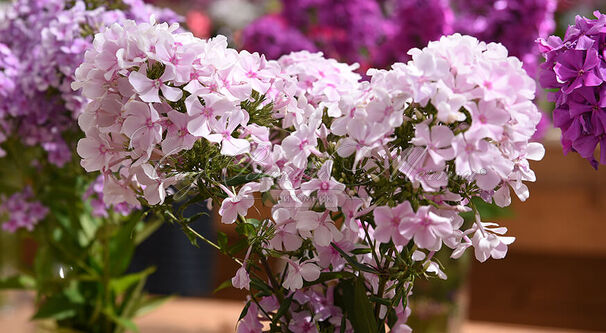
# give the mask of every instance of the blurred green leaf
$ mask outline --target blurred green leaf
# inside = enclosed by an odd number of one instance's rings
[[[60,295],[56,295],[49,298],[39,307],[37,311],[32,318],[32,320],[43,319],[48,319],[61,320],[69,318],[75,316],[80,305],[72,303],[66,298]]]
[[[27,275],[21,275],[21,274],[2,279],[0,281],[0,289],[33,289],[36,287],[36,283],[35,279],[31,276]]]
[[[173,296],[149,296],[144,299],[137,307],[137,309],[135,313],[135,317],[143,315],[148,313],[156,309],[172,299],[173,299]]]
[[[213,294],[217,292],[227,288],[232,287],[232,283],[231,279],[229,279],[221,283],[218,287],[213,290]]]
[[[116,278],[112,279],[110,282],[110,288],[118,295],[122,294],[128,289],[134,286],[138,283],[143,279],[144,279],[154,272],[155,272],[156,268],[154,267],[149,267],[143,271],[136,273],[130,274]]]
[[[125,221],[124,225],[119,227],[109,240],[110,262],[110,274],[113,276],[117,276],[123,274],[126,270],[131,261],[132,256],[135,248],[134,237],[134,232],[136,225],[140,222],[143,212],[139,211],[134,213]]]

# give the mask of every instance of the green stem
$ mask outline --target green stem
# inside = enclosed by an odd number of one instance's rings
[[[108,236],[105,232],[102,239],[103,247],[103,260],[104,264],[103,271],[103,279],[102,279],[104,295],[103,306],[104,308],[108,308],[109,306],[111,296],[110,283],[111,276],[110,267],[110,257],[109,240]],[[110,319],[106,317],[104,321],[105,331],[109,333],[111,332],[111,324]]]
[[[260,257],[261,262],[268,277],[272,286],[272,288],[277,297],[280,304],[284,303],[284,296],[281,291],[281,287],[277,282],[269,264],[266,258],[262,255],[258,257]],[[285,311],[285,316],[287,319],[289,323],[292,318],[291,315],[289,311]]]

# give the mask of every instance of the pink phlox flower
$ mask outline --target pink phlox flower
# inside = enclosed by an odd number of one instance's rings
[[[78,142],[77,147],[78,155],[82,158],[81,163],[82,167],[88,172],[103,170],[110,168],[113,163],[119,159],[123,154],[120,153],[123,149],[120,142],[114,142],[114,135],[101,133],[95,128],[92,128],[87,134],[85,138],[83,138]]]
[[[275,233],[269,244],[274,249],[280,251],[284,250],[287,251],[293,251],[298,249],[301,245],[303,241],[298,233],[296,220],[293,217],[295,213],[295,209],[282,208],[278,208],[271,214],[275,223]]]
[[[157,111],[148,104],[134,100],[130,100],[124,107],[126,116],[121,129],[121,133],[125,134],[130,140],[130,147],[145,152],[149,155],[156,144],[162,141],[163,127],[160,121],[161,119]]]
[[[238,269],[235,275],[231,280],[233,287],[240,289],[244,289],[248,290],[250,287],[250,278],[246,268],[248,259],[250,255],[252,248],[250,245],[243,260],[242,266]]]
[[[152,80],[147,77],[147,75],[140,72],[131,72],[129,76],[129,81],[135,89],[142,101],[150,103],[162,103],[158,92],[162,91],[163,97],[170,101],[175,102],[181,99],[183,92],[179,89],[166,84],[175,79],[175,71],[173,67],[167,66],[160,78]]]
[[[175,41],[171,39],[165,39],[165,40],[155,45],[155,53],[154,58],[162,63],[167,67],[171,67],[170,71],[174,73],[174,80],[178,83],[185,83],[190,81],[190,74],[192,70],[192,64],[196,57],[196,45],[188,45],[184,46],[181,42]]]
[[[278,69],[270,67],[264,55],[260,55],[256,52],[252,54],[245,50],[239,52],[239,64],[242,70],[237,72],[238,73],[235,78],[237,81],[246,82],[250,85],[252,89],[256,91],[260,94],[265,94],[269,89],[271,85],[269,81],[274,78]]]
[[[398,170],[408,177],[408,178],[416,189],[420,186],[427,191],[437,191],[448,184],[448,176],[444,170],[444,166],[435,165],[426,148],[416,147],[409,147],[403,152],[399,158],[399,163]]]
[[[282,141],[282,149],[286,158],[297,168],[302,169],[307,166],[307,159],[312,153],[317,154],[321,153],[316,149],[317,143],[317,136],[315,132],[315,128],[309,127],[306,125],[302,125],[299,129],[292,133]]]
[[[420,248],[434,251],[438,251],[441,247],[442,243],[442,239],[452,235],[453,229],[450,219],[437,215],[430,206],[421,206],[417,211],[415,217],[400,224],[399,229],[402,236],[407,239],[414,239],[415,244]]]
[[[289,323],[288,328],[291,332],[296,333],[319,333],[314,319],[309,312],[301,311],[303,312],[297,312],[293,313],[293,317]]]
[[[191,118],[188,114],[182,113],[174,110],[170,110],[167,115],[170,122],[167,129],[166,138],[161,142],[162,152],[166,155],[172,155],[184,150],[188,150],[192,149],[194,144],[197,139],[196,137],[190,134],[187,128]]]
[[[393,240],[394,244],[402,246],[406,245],[413,236],[405,237],[400,231],[401,226],[412,222],[416,217],[415,213],[409,201],[406,201],[392,208],[387,206],[380,206],[374,209],[373,213],[375,225],[374,237],[378,242],[387,243],[391,240]]]
[[[368,157],[373,149],[380,146],[381,140],[386,133],[386,128],[380,124],[372,124],[360,119],[353,119],[348,123],[347,128],[348,136],[340,140],[337,145],[337,154],[342,157],[347,157],[355,154],[353,170],[354,172],[357,165],[363,158]]]
[[[237,127],[248,121],[248,114],[241,110],[235,110],[227,114],[225,114],[218,119],[211,127],[213,132],[212,134],[207,135],[206,139],[211,142],[220,143],[221,145],[221,154],[229,156],[234,156],[248,153],[250,150],[250,143],[248,140],[235,138],[232,135]]]
[[[334,119],[332,123],[330,128],[332,133],[339,136],[346,136],[348,123],[355,118],[364,119],[368,116],[365,108],[358,106],[358,100],[352,96],[344,96],[341,100],[339,104],[339,108],[345,111],[341,117]]]
[[[309,282],[314,281],[318,279],[320,275],[320,268],[315,264],[315,260],[313,259],[308,260],[297,263],[287,258],[288,264],[288,268],[286,277],[282,285],[285,288],[292,291],[295,291],[302,288],[304,280]]]
[[[427,151],[427,158],[431,158],[432,162],[431,166],[443,167],[445,162],[454,158],[454,152],[451,146],[451,143],[454,137],[451,130],[447,127],[442,125],[434,126],[430,129],[426,122],[415,125],[415,136],[410,142],[418,146],[425,146]],[[422,160],[422,166],[426,167],[426,162]]]
[[[305,238],[311,238],[316,246],[329,246],[332,241],[341,237],[342,237],[340,232],[329,217],[329,211],[322,213],[307,210],[305,211],[301,210],[296,213],[295,218],[297,222],[297,228],[302,236]]]
[[[515,241],[515,237],[502,236],[507,232],[507,228],[498,226],[497,224],[489,222],[480,222],[471,240],[474,250],[476,259],[482,262],[486,261],[488,258],[501,259],[506,256],[508,248],[507,246],[511,244]]]
[[[185,103],[188,114],[192,117],[187,126],[189,132],[193,135],[199,137],[207,137],[211,131],[211,126],[215,123],[217,118],[233,111],[237,109],[234,103],[228,99],[217,94],[203,95],[204,105],[200,102],[199,97],[195,95],[191,95],[186,98]]]
[[[262,298],[259,302],[259,304],[265,311],[272,312],[278,310],[281,304],[280,305],[279,301],[275,295],[270,295],[272,296],[266,296]]]
[[[103,198],[107,205],[117,205],[126,202],[131,205],[139,207],[141,205],[137,199],[136,194],[130,186],[131,182],[130,176],[126,178],[118,180],[112,175],[107,172],[104,176]]]
[[[331,245],[317,247],[317,256],[319,260],[318,263],[322,268],[327,268],[332,265],[332,270],[342,270],[346,262],[340,253]],[[347,253],[356,248],[355,242],[358,238],[358,233],[346,229],[343,230],[341,239],[333,241],[336,246]]]
[[[259,314],[259,309],[255,302],[250,301],[247,313],[238,323],[237,333],[258,333],[263,331],[263,325],[260,321]]]
[[[344,201],[344,195],[345,185],[336,181],[331,175],[333,164],[333,160],[327,160],[320,169],[317,174],[317,178],[313,179],[308,182],[301,184],[302,193],[307,196],[311,195],[311,193],[316,192],[317,198],[319,203],[324,205],[327,209],[334,211],[337,210],[339,205]]]
[[[455,136],[452,145],[455,155],[455,161],[456,173],[461,176],[469,177],[477,173],[485,173],[484,166],[489,165],[493,162],[489,153],[490,146],[488,142],[484,140],[480,140],[462,133]]]
[[[466,134],[467,136],[479,139],[489,138],[497,141],[501,140],[504,130],[504,126],[511,118],[508,112],[502,108],[498,106],[496,101],[490,101],[480,100],[479,103],[470,103],[469,106],[472,116],[472,124]]]
[[[403,110],[404,103],[395,99],[392,99],[386,90],[380,87],[377,87],[372,90],[374,95],[366,107],[367,116],[366,120],[371,123],[383,123],[388,127],[395,128],[400,126],[403,122],[404,118],[402,110]]]
[[[177,177],[172,177],[166,178],[160,175],[152,165],[146,163],[136,168],[135,173],[137,177],[137,181],[144,187],[143,192],[145,198],[150,205],[162,204],[166,197],[166,187],[173,185],[177,182]]]
[[[259,183],[248,183],[243,185],[237,195],[230,191],[230,190],[223,186],[224,191],[228,194],[228,198],[224,199],[219,210],[219,214],[221,218],[222,223],[230,224],[235,222],[238,216],[246,216],[249,209],[254,205],[255,199],[253,195],[254,192],[258,191]]]
[[[361,209],[365,202],[361,198],[355,197],[350,198],[346,198],[343,203],[341,207],[341,211],[344,216],[344,225],[354,232],[358,231],[359,226],[356,220],[359,216],[360,209]]]

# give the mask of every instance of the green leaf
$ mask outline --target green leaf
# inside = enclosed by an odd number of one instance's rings
[[[335,303],[340,306],[348,320],[349,320],[355,332],[376,333],[378,332],[377,322],[373,312],[372,305],[366,293],[366,289],[363,278],[359,278],[342,280],[337,287],[337,293],[335,299]]]
[[[353,273],[345,271],[341,271],[339,272],[322,272],[317,280],[313,281],[304,281],[304,287],[307,287],[318,284],[328,281],[336,279],[351,279],[356,277]]]
[[[32,318],[32,320],[45,319],[63,320],[75,316],[80,305],[72,303],[66,298],[59,295],[48,298],[39,308]]]
[[[134,237],[134,231],[136,226],[141,220],[143,212],[140,211],[132,214],[128,219],[109,240],[110,260],[110,271],[113,277],[123,274],[126,270],[131,261],[135,246]]]
[[[127,318],[122,317],[118,316],[111,311],[103,311],[107,316],[111,318],[113,322],[126,329],[133,332],[139,332],[138,328],[134,322]]]
[[[235,176],[226,180],[225,183],[228,186],[237,186],[252,182],[264,177],[268,177],[270,176],[262,173],[250,173],[248,174]]]
[[[239,223],[236,227],[236,232],[241,235],[248,237],[252,236],[256,236],[256,229],[254,225],[253,224],[245,223]]]
[[[86,300],[79,287],[81,285],[76,281],[71,281],[69,285],[69,286],[64,289],[63,293],[71,303],[78,304],[85,304]]]
[[[392,305],[391,299],[381,298],[374,295],[370,295],[369,300],[372,302],[377,303],[391,307]]]
[[[217,235],[217,245],[220,247],[223,252],[227,252],[228,238],[227,234],[223,232],[218,232]]]
[[[369,248],[357,248],[359,249],[355,249],[349,252],[352,254],[355,255],[367,254],[372,252],[373,251]]]
[[[355,331],[364,332],[377,332],[377,325],[373,310],[372,305],[366,293],[366,288],[364,284],[364,280],[361,278],[355,279],[354,290],[354,300],[355,316],[354,322],[357,323],[353,326],[359,328]],[[352,320],[350,317],[350,321]]]
[[[341,255],[352,267],[353,268],[362,271],[374,274],[378,274],[378,271],[370,266],[359,263],[356,259],[346,253],[341,249],[334,243],[331,243],[332,247],[336,249]]]
[[[133,332],[139,332],[139,330],[136,324],[132,321],[128,319],[120,317],[116,317],[111,319],[119,325]]]
[[[248,240],[244,238],[245,239],[241,239],[229,248],[228,253],[230,256],[234,256],[239,253],[241,252],[249,246]]]
[[[149,267],[143,271],[136,273],[129,274],[121,277],[112,279],[110,282],[110,288],[113,290],[115,294],[119,295],[123,293],[128,289],[137,284],[140,280],[144,279],[155,271],[157,269],[154,267]]]
[[[152,311],[161,306],[167,302],[173,299],[173,296],[152,296],[147,298],[140,304],[139,304],[135,313],[135,317],[143,315],[148,313]]]
[[[156,231],[163,225],[164,221],[164,219],[157,217],[150,221],[146,221],[141,229],[137,231],[135,238],[135,244],[138,245],[140,244]]]
[[[270,287],[264,282],[261,280],[257,278],[251,278],[250,285],[256,289],[264,292],[268,294],[273,294]]]
[[[217,292],[227,288],[232,287],[232,283],[231,279],[229,279],[221,283],[218,287],[213,290],[213,294]]]
[[[246,304],[241,313],[238,319],[238,322],[245,317],[251,304],[251,303],[250,299]]]
[[[36,282],[34,278],[28,275],[16,275],[0,280],[0,289],[34,289],[36,286]]]
[[[294,296],[294,292],[290,297],[284,300],[281,304],[277,312],[273,318],[272,321],[273,324],[276,324],[278,321],[288,310],[292,302],[292,297]]]
[[[263,221],[261,221],[257,219],[251,218],[247,218],[246,221],[246,223],[253,225],[255,228],[259,228],[262,222]]]

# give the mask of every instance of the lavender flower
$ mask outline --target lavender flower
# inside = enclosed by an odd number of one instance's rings
[[[520,58],[524,63],[524,67],[531,77],[535,76],[538,52],[533,42],[538,38],[543,38],[552,33],[555,28],[553,14],[557,6],[557,0],[499,0],[495,1],[475,0],[453,0],[453,4],[457,11],[457,17],[455,28],[457,32],[472,35],[485,42],[499,42],[506,46],[510,54]]]
[[[33,196],[33,193],[30,187],[26,187],[22,192],[17,192],[7,198],[0,196],[0,217],[3,215],[7,216],[6,220],[2,225],[2,229],[12,233],[21,228],[31,231],[39,221],[43,219],[48,213],[48,209],[39,202],[31,200]]]
[[[369,62],[367,54],[376,48],[378,44],[386,40],[386,30],[389,26],[389,22],[383,14],[380,6],[376,1],[362,0],[307,0],[303,1],[293,0],[283,0],[283,10],[281,14],[292,26],[300,27],[307,37],[315,42],[318,48],[330,57],[344,60],[348,62],[360,62],[364,65]]]
[[[424,46],[431,41],[438,40],[441,36],[453,33],[454,16],[447,0],[397,0],[392,3],[393,9],[389,17],[389,22],[386,28],[386,33],[388,40],[379,47],[373,53],[373,66],[386,67],[397,61],[407,61],[411,58],[407,53],[408,50],[415,47],[419,48]]]
[[[243,48],[249,51],[262,53],[269,59],[276,59],[285,54],[295,51],[306,50],[313,51],[317,51],[315,44],[293,27],[283,18],[277,15],[267,15],[257,20],[245,28],[242,35],[243,44]]]
[[[123,202],[113,205],[106,203],[103,199],[104,178],[103,175],[99,175],[96,180],[92,183],[83,195],[83,200],[90,200],[90,204],[92,209],[92,215],[95,217],[108,217],[108,210],[113,207],[113,211],[125,216],[129,215],[133,210],[141,209],[140,205],[136,206],[132,205],[127,202]]]
[[[25,145],[42,147],[47,153],[49,162],[61,167],[72,158],[70,147],[64,139],[77,131],[76,119],[88,104],[88,100],[72,90],[70,85],[74,78],[75,69],[84,60],[84,52],[91,46],[93,34],[104,26],[117,21],[128,19],[147,22],[152,14],[160,21],[175,22],[180,18],[170,10],[160,10],[139,0],[123,0],[126,10],[108,10],[102,7],[90,9],[85,1],[47,0],[18,0],[6,11],[4,20],[0,25],[0,74],[0,141],[7,136],[17,136]],[[14,59],[20,59],[20,64],[16,67]]]
[[[594,156],[597,145],[600,144],[600,153],[599,164],[606,164],[606,86],[604,82],[606,75],[606,62],[604,58],[606,49],[606,16],[597,11],[593,13],[597,19],[590,19],[577,16],[575,24],[569,27],[563,40],[555,36],[539,40],[538,44],[546,60],[541,66],[540,83],[545,89],[557,89],[548,95],[551,101],[557,103],[553,114],[554,125],[562,130],[562,136],[561,140],[565,153],[572,151],[578,152],[581,156],[589,161],[593,167],[597,169],[598,163]]]

